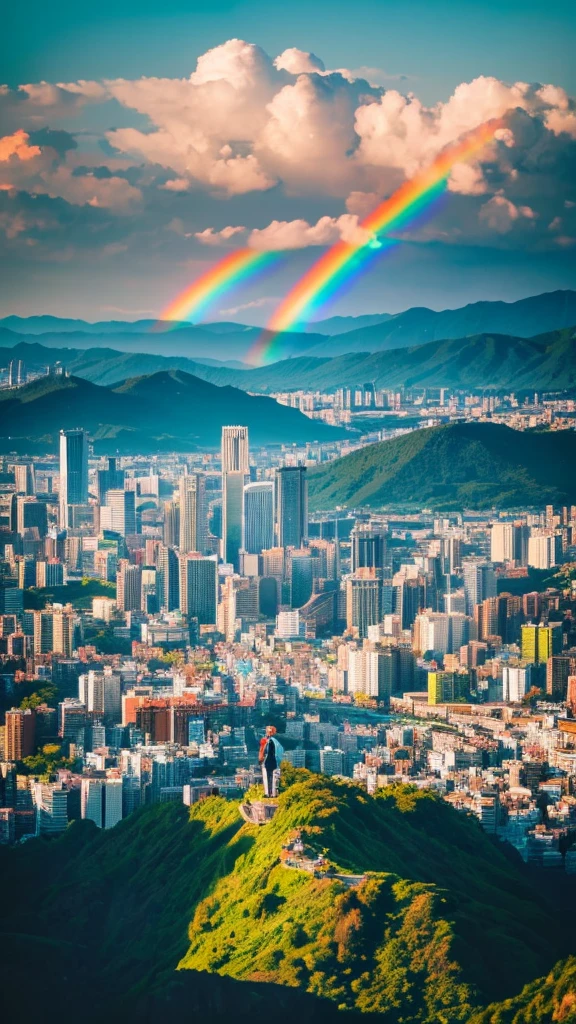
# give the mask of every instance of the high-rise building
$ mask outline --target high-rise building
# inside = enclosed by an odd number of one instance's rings
[[[287,552],[287,573],[290,586],[290,604],[292,608],[301,608],[309,599],[312,593],[314,559],[308,549],[291,549]]]
[[[79,700],[84,706],[89,714],[94,714],[106,718],[111,723],[120,722],[122,713],[121,696],[121,675],[107,667],[102,671],[91,670],[80,675],[78,683],[78,694]]]
[[[348,656],[348,693],[361,693],[382,701],[388,701],[394,688],[394,653],[390,650],[385,651],[364,648],[360,649],[350,649]]]
[[[545,664],[551,656],[560,654],[562,650],[562,623],[556,623],[548,625],[536,624],[529,624],[521,626],[521,656],[523,661],[533,664]]]
[[[83,778],[81,785],[81,818],[91,820],[99,827],[107,829],[117,824],[122,818],[122,779],[109,777],[105,779],[99,778]]]
[[[353,573],[362,568],[372,568],[383,571],[386,561],[386,531],[362,523],[353,528],[350,535],[351,549],[351,569]]]
[[[180,553],[197,552],[204,555],[207,549],[208,527],[208,509],[206,497],[205,475],[201,473],[194,473],[180,477],[179,490],[179,545]]]
[[[249,455],[248,428],[244,426],[223,426],[221,438],[221,462],[222,474],[233,472],[249,473]]]
[[[470,685],[468,673],[441,671],[428,672],[428,705],[447,703],[462,702],[468,698]]]
[[[117,595],[116,599],[117,607],[120,611],[139,611],[141,607],[141,595],[142,573],[141,566],[131,564],[125,559],[120,559],[118,563],[117,579]]]
[[[69,506],[74,505],[85,505],[88,501],[88,435],[83,429],[73,429],[60,431],[60,487],[59,491],[60,525],[66,529],[69,525]]]
[[[17,530],[20,535],[24,535],[27,530],[32,530],[37,529],[39,539],[46,537],[48,531],[47,512],[47,506],[45,502],[41,501],[34,497],[18,496],[16,500],[16,506]]]
[[[35,477],[35,469],[33,463],[18,463],[10,467],[14,473],[15,487],[16,494],[29,496],[33,496],[36,490]]]
[[[125,475],[124,470],[118,468],[117,459],[112,457],[108,459],[108,465],[106,469],[99,469],[97,472],[97,491],[98,501],[100,505],[106,504],[106,498],[109,490],[124,490]]]
[[[243,520],[245,475],[244,471],[230,471],[223,474],[222,535],[222,552],[224,561],[233,565],[235,571],[239,571],[240,565],[240,553],[243,541]]]
[[[33,612],[33,624],[34,652],[36,656],[53,652],[68,658],[71,657],[74,647],[75,613],[69,604],[63,607],[49,608]]]
[[[44,783],[36,781],[32,783],[32,796],[36,811],[36,834],[52,836],[61,834],[66,830],[68,823],[68,802],[69,792],[63,787],[62,783]]]
[[[160,545],[158,549],[156,581],[156,589],[158,606],[161,611],[171,611],[180,607],[180,567],[177,553],[173,546]]]
[[[178,547],[179,543],[180,527],[180,506],[174,501],[166,501],[163,505],[164,512],[163,535],[163,540],[164,544],[170,547]]]
[[[546,692],[551,696],[553,700],[562,701],[566,701],[567,697],[568,685],[569,677],[576,675],[576,650],[559,655],[559,654],[550,656],[547,661],[546,670]]]
[[[356,630],[359,637],[364,639],[368,634],[368,627],[380,622],[382,617],[381,598],[382,581],[377,575],[375,569],[365,568],[360,570],[353,576],[349,577],[346,583],[346,614],[347,628]]]
[[[34,710],[13,709],[5,713],[5,753],[4,758],[7,762],[14,761],[20,761],[34,753],[35,741],[36,716]]]
[[[199,625],[209,625],[216,624],[217,618],[217,563],[215,557],[204,557],[194,552],[180,557],[180,569],[181,573],[180,592],[181,596],[180,605],[182,612],[186,615],[197,618]]]
[[[243,548],[247,553],[259,554],[264,550],[272,547],[274,543],[274,486],[272,481],[250,483],[244,486]]]
[[[497,595],[497,581],[493,566],[490,562],[471,558],[463,560],[462,566],[466,599],[466,611],[467,615],[473,615],[475,606],[482,603],[485,599]]]
[[[508,702],[519,703],[530,689],[532,684],[532,674],[533,670],[531,665],[521,666],[508,665],[503,667],[502,672],[503,700]]]
[[[137,533],[136,520],[135,491],[109,488],[106,492],[106,504],[100,508],[100,530],[108,530],[124,537]]]
[[[276,508],[278,543],[280,547],[290,547],[301,548],[308,538],[308,496],[306,467],[302,466],[295,467],[280,467],[276,473]]]
[[[552,531],[547,532],[533,533],[528,540],[528,553],[527,564],[532,567],[540,569],[548,569],[556,566],[556,538]]]
[[[515,561],[519,565],[527,565],[529,528],[523,524],[515,523],[495,523],[491,529],[491,546],[490,557],[493,562]]]

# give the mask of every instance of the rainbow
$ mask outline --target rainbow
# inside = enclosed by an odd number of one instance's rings
[[[300,323],[307,321],[338,291],[365,268],[366,262],[395,243],[395,239],[380,240],[379,234],[405,228],[434,203],[445,190],[450,173],[455,165],[475,155],[489,142],[493,140],[497,131],[504,126],[502,119],[496,119],[485,123],[461,140],[445,148],[428,167],[407,181],[359,223],[360,242],[354,243],[339,241],[324,253],[304,274],[296,283],[274,312],[265,331],[251,349],[247,358],[254,363],[272,361],[280,356],[279,334],[292,330]]]
[[[260,252],[252,249],[244,248],[227,254],[216,264],[195,280],[164,308],[154,328],[157,331],[169,329],[166,322],[187,320],[192,317],[200,319],[209,305],[216,301],[225,293],[266,267],[279,256],[272,252]]]

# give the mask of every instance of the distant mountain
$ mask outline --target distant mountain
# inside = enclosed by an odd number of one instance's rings
[[[479,302],[456,309],[437,312],[426,308],[415,307],[398,314],[370,314],[360,317],[335,317],[309,325],[305,331],[284,333],[277,349],[289,357],[308,355],[332,358],[338,354],[376,352],[414,346],[436,341],[488,334],[510,335],[525,338],[573,326],[576,322],[576,291],[565,290],[547,293],[514,302]],[[257,339],[265,341],[271,335],[259,328],[229,322],[193,325],[185,322],[171,323],[169,330],[158,332],[152,329],[157,322],[150,320],[132,322],[108,321],[91,324],[81,320],[67,320],[46,316],[24,318],[12,316],[0,320],[0,344],[7,346],[20,340],[35,340],[42,334],[42,343],[50,347],[72,347],[80,349],[112,346],[119,350],[200,359],[204,356],[221,361],[236,360],[244,362],[249,350]],[[3,329],[22,336],[11,343]]]
[[[226,364],[211,359],[192,360],[182,356],[161,356],[151,353],[127,353],[108,348],[72,349],[47,349],[35,342],[20,342],[11,348],[0,349],[0,365],[6,366],[11,358],[22,358],[29,369],[60,360],[71,373],[101,384],[112,384],[131,376],[166,369],[181,369],[221,386],[229,384],[247,390],[265,393],[277,390],[332,389],[371,382],[377,387],[442,387],[498,389],[502,388],[562,390],[576,387],[576,328],[571,327],[530,338],[486,334],[377,353],[348,353],[331,359],[327,357],[299,356],[254,369],[231,361]],[[0,343],[6,344],[6,331],[0,330]]]
[[[335,336],[361,328],[380,324],[390,319],[392,315],[387,313],[380,314],[367,314],[356,316],[336,316],[311,323],[304,329],[308,332],[312,332],[326,335]]]
[[[244,824],[233,801],[213,796],[188,808],[179,803],[159,804],[136,811],[111,830],[98,829],[89,821],[75,821],[57,840],[33,839],[15,848],[0,847],[0,869],[6,884],[0,907],[0,927],[6,940],[0,967],[2,1001],[10,1024],[77,1018],[80,1005],[85,1023],[137,1021],[295,1022],[335,1021],[337,1007],[343,1020],[388,1024],[464,1024],[490,1000],[512,998],[526,983],[550,970],[569,941],[573,897],[565,879],[548,878],[545,884],[484,831],[474,818],[456,811],[431,792],[392,784],[371,797],[351,783],[284,767],[285,785],[273,823],[260,829]],[[317,877],[311,872],[286,866],[286,846],[299,830],[310,851],[322,852],[336,877]],[[514,1018],[538,1023],[546,1017]]]
[[[43,377],[17,390],[0,391],[0,451],[36,452],[54,450],[59,430],[82,426],[92,434],[96,452],[115,452],[186,451],[199,445],[214,446],[219,445],[222,424],[245,423],[255,444],[335,439],[344,436],[344,432],[309,419],[296,410],[278,404],[272,399],[250,395],[231,387],[220,388],[180,370],[168,370],[127,380],[113,388],[99,386],[78,377]]]
[[[312,470],[309,476],[310,507],[316,510],[330,509],[338,505],[380,507],[396,504],[436,508],[510,508],[550,503],[567,504],[576,502],[576,482],[573,468],[576,463],[576,434],[570,431],[546,432],[519,432],[497,424],[456,422],[445,426],[418,430],[391,440],[374,444]]]
[[[202,359],[207,356],[211,360],[225,362],[230,360],[243,361],[255,341],[271,336],[258,328],[239,325],[225,325],[222,331],[205,326],[182,325],[178,328],[165,331],[123,329],[134,325],[110,325],[110,330],[99,332],[69,329],[24,334],[0,323],[0,345],[7,347],[25,341],[33,343],[41,339],[42,344],[49,348],[71,347],[78,349],[113,346],[120,351]],[[290,355],[297,355],[326,340],[324,335],[319,335],[291,332],[285,335],[282,343],[283,351]]]
[[[576,322],[576,290],[546,293],[511,303],[499,302],[479,302],[457,309],[438,312],[425,308],[413,308],[390,317],[383,323],[355,330],[315,346],[313,355],[330,356],[351,352],[375,352],[419,345],[431,341],[494,333],[525,337],[573,326]]]

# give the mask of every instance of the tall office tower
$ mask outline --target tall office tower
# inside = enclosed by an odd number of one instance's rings
[[[117,584],[117,596],[116,601],[118,610],[123,611],[139,611],[141,607],[141,594],[142,572],[141,567],[137,565],[132,565],[125,559],[120,559],[118,563],[118,569],[116,578]]]
[[[15,480],[15,490],[17,494],[32,496],[35,494],[35,473],[34,464],[15,464],[12,468]]]
[[[87,778],[83,779],[81,785],[81,818],[91,820],[100,828],[111,828],[122,819],[122,779],[109,777],[105,779]]]
[[[414,632],[413,649],[422,653],[431,651],[441,655],[451,654],[459,651],[462,646],[468,644],[473,620],[468,616],[458,612],[449,614],[430,612],[424,612],[416,617],[414,624]]]
[[[553,700],[566,701],[568,693],[568,682],[569,678],[576,675],[576,650],[571,653],[567,653],[562,655],[553,655],[548,658],[546,669],[546,692],[551,696]]]
[[[529,624],[521,626],[521,656],[523,661],[535,664],[545,664],[551,656],[561,654],[563,644],[562,623],[555,623],[550,625],[536,624]]]
[[[180,607],[180,569],[178,555],[173,546],[161,545],[158,550],[156,582],[156,591],[159,610],[171,611]]]
[[[461,567],[461,554],[462,542],[460,537],[449,535],[441,538],[441,567],[444,575],[453,574]]]
[[[27,376],[24,362],[19,359],[12,359],[9,364],[8,383],[10,387],[22,385],[26,382]]]
[[[368,648],[363,648],[359,650],[350,649],[348,656],[349,660],[348,669],[348,693],[361,693],[382,701],[387,701],[394,689],[395,661],[393,651],[375,651]]]
[[[287,553],[287,574],[290,586],[290,604],[292,608],[301,608],[309,599],[312,593],[314,560],[310,553],[307,549],[290,549]]]
[[[173,547],[177,547],[179,543],[180,533],[180,506],[174,501],[167,501],[163,503],[164,518],[163,529],[163,541],[166,546]]]
[[[364,638],[368,636],[368,627],[381,621],[381,592],[382,582],[378,577],[375,569],[365,568],[359,570],[354,576],[349,577],[346,583],[346,614],[347,628],[356,630],[359,637]]]
[[[33,612],[34,655],[38,655],[52,652],[67,657],[71,657],[74,647],[75,614],[69,604],[63,608],[56,608]]]
[[[235,570],[239,572],[240,555],[243,539],[244,488],[246,477],[244,472],[232,471],[223,474],[222,480],[223,494],[222,517],[222,552],[224,561],[232,564]]]
[[[222,553],[224,561],[232,564],[235,570],[239,571],[239,555],[243,541],[244,487],[249,470],[248,428],[243,426],[224,426],[222,430],[221,451],[222,477]]]
[[[271,548],[274,543],[274,485],[272,481],[250,483],[244,486],[243,548],[247,553],[259,554],[265,549]]]
[[[106,504],[100,508],[100,529],[117,533],[123,537],[135,534],[137,530],[136,521],[135,492],[121,489],[108,489],[106,493]]]
[[[112,457],[108,459],[108,468],[97,470],[97,491],[98,501],[100,505],[106,504],[106,497],[109,490],[124,490],[125,471],[117,467],[117,458]]]
[[[222,473],[235,472],[249,473],[249,457],[248,428],[244,426],[223,426],[221,438],[221,457]]]
[[[208,532],[208,507],[206,497],[206,479],[203,473],[194,473],[180,478],[179,489],[179,547],[181,555],[190,552],[206,553]]]
[[[34,497],[17,496],[16,501],[16,509],[17,531],[22,537],[27,530],[34,529],[38,529],[38,538],[43,539],[48,533],[47,508],[46,503]]]
[[[530,665],[524,666],[519,666],[509,665],[502,668],[503,701],[514,703],[520,702],[530,689],[533,670]]]
[[[88,435],[83,429],[60,430],[60,487],[59,491],[60,525],[63,529],[69,526],[69,506],[74,505],[82,505],[88,503]]]
[[[8,762],[19,761],[34,753],[36,720],[36,713],[32,710],[12,709],[5,714],[5,749],[4,760]]]
[[[466,611],[467,615],[473,615],[475,606],[482,603],[487,598],[497,596],[497,579],[492,564],[483,560],[470,558],[463,560],[462,566],[466,599]]]
[[[280,467],[276,473],[276,509],[278,540],[279,546],[301,548],[308,538],[308,501],[306,467]]]
[[[351,548],[351,569],[353,573],[362,568],[373,568],[382,572],[386,562],[386,531],[366,524],[361,524],[354,527],[350,534]]]
[[[520,523],[495,523],[491,530],[491,548],[490,557],[493,562],[515,561],[519,565],[526,565],[528,556],[529,527]]]
[[[180,557],[180,606],[183,613],[188,616],[197,618],[199,625],[209,625],[216,624],[217,618],[217,563],[215,557],[205,557],[195,553],[189,553]]]
[[[465,701],[469,697],[470,681],[468,673],[441,671],[428,672],[428,705]]]
[[[85,730],[87,723],[87,714],[85,706],[75,698],[67,698],[58,705],[58,732],[60,737],[71,743],[84,746]]]

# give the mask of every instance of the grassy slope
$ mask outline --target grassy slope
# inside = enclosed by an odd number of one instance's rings
[[[330,508],[337,504],[382,506],[394,503],[415,503],[435,507],[460,506],[482,508],[496,504],[503,507],[535,504],[544,501],[574,501],[576,494],[571,467],[576,457],[576,439],[572,432],[540,433],[519,432],[500,425],[455,423],[450,425],[416,431],[393,440],[374,444],[312,471],[310,475],[310,504],[313,509]]]
[[[449,1021],[466,1020],[458,1008],[469,1007],[490,993],[504,994],[518,988],[548,958],[546,930],[550,912],[519,872],[474,823],[427,793],[369,798],[354,786],[295,772],[296,783],[280,799],[280,809],[272,824],[256,833],[251,847],[198,907],[190,928],[191,946],[180,967],[216,971],[243,980],[258,980],[303,987],[349,1008],[381,1012],[392,1003],[409,1020],[435,1021],[443,1005]],[[348,891],[341,884],[284,868],[278,863],[282,840],[296,827],[309,829],[312,840],[344,872],[370,872],[366,884]],[[513,947],[514,957],[505,955]]]
[[[566,951],[551,908],[523,870],[488,839],[476,822],[460,815],[432,795],[402,789],[373,799],[352,785],[292,770],[274,823],[261,830],[242,824],[236,805],[215,797],[190,809],[168,803],[135,813],[110,832],[100,832],[88,823],[76,823],[57,841],[34,840],[17,849],[0,848],[0,875],[7,880],[0,905],[0,934],[5,952],[0,963],[0,999],[7,1003],[13,1024],[37,1018],[38,1005],[58,1007],[58,1019],[77,1006],[83,992],[91,991],[83,1019],[166,1019],[213,1005],[214,1017],[257,1007],[263,990],[286,1015],[318,1015],[317,998],[380,1016],[385,1024],[464,1021],[488,999],[509,996]],[[280,846],[295,827],[304,828],[342,871],[369,872],[368,881],[355,890],[279,866]],[[27,985],[33,963],[37,985]],[[212,972],[211,982],[196,970]]]

